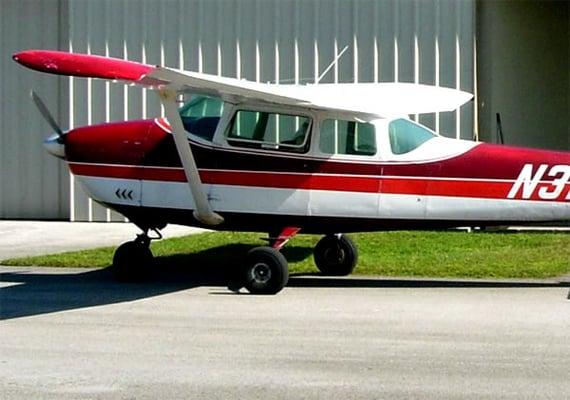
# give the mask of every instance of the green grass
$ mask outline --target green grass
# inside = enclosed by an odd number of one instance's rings
[[[369,275],[431,277],[500,278],[545,278],[559,276],[570,272],[570,233],[470,233],[458,231],[432,232],[421,232],[405,231],[357,234],[351,235],[359,248],[359,262],[354,274]],[[214,232],[153,242],[151,247],[160,266],[179,268],[216,268],[234,266],[242,261],[244,256],[251,247],[263,245],[262,234]],[[106,267],[111,264],[114,248],[110,247],[89,250],[0,261],[2,265],[25,265],[67,267]],[[297,235],[282,251],[288,259],[291,273],[307,273],[318,272],[312,260],[312,249],[320,237],[311,235]]]

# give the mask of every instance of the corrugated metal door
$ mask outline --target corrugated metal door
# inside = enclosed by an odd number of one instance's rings
[[[234,2],[218,0],[156,2],[138,1],[70,2],[70,50],[101,54],[198,71],[265,82],[293,83],[314,82],[338,54],[347,46],[347,50],[333,69],[323,77],[322,82],[354,82],[397,81],[427,83],[473,91],[474,1],[437,0],[407,1],[294,1],[246,0]],[[112,120],[150,117],[160,113],[159,105],[154,95],[138,88],[74,79],[70,89],[70,97],[73,107],[69,122],[74,125]],[[471,104],[456,112],[420,116],[420,121],[447,136],[473,138],[473,108]],[[72,218],[78,220],[113,220],[121,218],[94,204],[77,188],[72,189]]]
[[[44,19],[24,24],[11,18],[2,22],[2,36],[23,30],[17,35],[27,38],[25,43],[10,39],[10,49],[33,47],[57,47],[57,31],[43,28],[47,23],[57,27],[57,15],[52,10],[54,4],[61,4],[69,15],[69,41],[61,47],[73,51],[100,54],[197,71],[266,82],[293,83],[314,82],[338,54],[348,47],[338,63],[322,78],[322,82],[354,82],[395,81],[427,83],[473,91],[474,17],[474,0],[386,0],[326,0],[316,1],[256,0],[226,1],[222,0],[168,1],[141,0],[135,1],[104,0],[98,1],[43,2],[39,1],[8,2],[8,6],[33,3],[35,9],[26,11]],[[56,97],[58,82],[70,82],[60,101],[61,110],[70,110],[67,122],[71,127],[107,121],[152,117],[161,111],[154,94],[138,88],[92,80],[43,77],[21,69],[12,76],[32,77],[43,85],[51,85],[46,97]],[[8,147],[11,153],[2,164],[20,164],[19,169],[37,169],[36,173],[50,175],[27,180],[34,185],[48,185],[43,188],[25,189],[20,179],[8,184],[10,194],[0,196],[12,202],[9,209],[18,210],[24,218],[31,209],[26,202],[53,192],[59,177],[51,176],[61,163],[43,154],[39,145],[33,154],[19,150],[21,135],[16,135],[12,120],[7,127],[3,117],[2,136],[10,131]],[[448,136],[470,138],[473,134],[473,106],[469,103],[459,111],[419,117],[420,121]],[[119,216],[93,203],[72,180],[69,196],[71,220],[101,221],[122,220]],[[4,103],[16,94],[20,96],[3,116],[33,112],[24,90],[10,87],[2,91]],[[34,113],[27,130],[39,137],[33,139],[37,144],[47,128]],[[18,193],[25,193],[26,200],[21,208],[13,207]],[[18,68],[9,60],[1,59],[2,67]],[[54,197],[54,207],[67,204],[67,199],[57,202]],[[14,160],[24,154],[25,161]],[[3,181],[11,178],[2,172]],[[10,53],[3,48],[2,54]]]

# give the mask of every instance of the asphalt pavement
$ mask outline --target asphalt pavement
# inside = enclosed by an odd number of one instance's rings
[[[495,281],[371,278],[326,278],[315,276],[293,276],[288,286],[276,296],[256,296],[228,291],[226,272],[194,268],[158,271],[151,282],[135,284],[116,284],[107,270],[0,267],[0,398],[5,399],[38,398],[46,399],[245,398],[252,399],[285,398],[303,399],[440,398],[567,398],[570,391],[570,277],[537,281]],[[0,259],[84,248],[116,245],[134,238],[139,230],[131,224],[95,224],[56,222],[0,221]],[[191,227],[169,226],[163,232],[167,238],[201,231]]]
[[[118,284],[103,270],[0,267],[0,392],[3,399],[41,398],[46,399],[154,399],[159,398],[250,399],[287,398],[291,399],[462,398],[482,399],[567,398],[570,391],[570,303],[567,284],[540,282],[504,282],[354,278],[291,277],[290,285],[275,297],[232,293],[214,278],[180,271],[157,276],[154,282],[135,284]]]

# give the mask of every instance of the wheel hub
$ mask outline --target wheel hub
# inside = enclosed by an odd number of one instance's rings
[[[335,246],[326,250],[324,253],[324,257],[327,262],[331,264],[341,264],[343,261],[345,257],[345,253],[343,249]]]
[[[259,262],[252,267],[250,271],[250,276],[252,281],[257,284],[265,284],[270,281],[272,275],[270,267],[266,263]]]

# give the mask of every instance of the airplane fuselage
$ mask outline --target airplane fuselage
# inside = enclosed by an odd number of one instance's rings
[[[400,156],[388,153],[381,120],[377,125],[377,154],[367,157],[337,157],[319,153],[317,143],[319,134],[315,124],[309,139],[310,150],[303,154],[276,151],[270,148],[235,147],[227,144],[223,118],[211,142],[189,134],[191,146],[209,202],[214,210],[224,217],[224,222],[214,229],[272,232],[286,226],[296,226],[308,233],[320,233],[407,229],[425,229],[464,226],[486,226],[570,220],[570,153],[556,152],[461,141],[437,137],[419,147],[414,154]],[[122,213],[142,228],[161,227],[168,223],[202,226],[191,213],[195,208],[168,124],[163,118],[152,120],[125,122],[78,128],[67,133],[65,148],[66,160],[71,170],[93,199]]]

